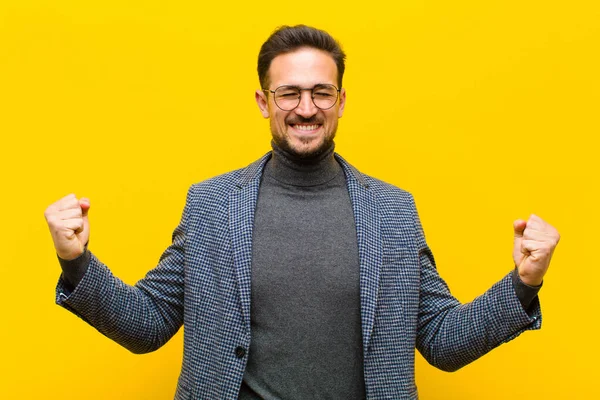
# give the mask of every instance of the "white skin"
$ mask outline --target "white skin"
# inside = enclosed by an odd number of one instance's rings
[[[90,207],[89,199],[85,198],[78,199],[74,194],[70,194],[50,205],[46,210],[44,214],[51,233],[57,255],[62,259],[69,260],[76,258],[82,254],[90,236],[90,227],[87,214]]]
[[[514,221],[514,240],[513,259],[518,269],[521,280],[528,285],[537,286],[541,284],[544,276],[548,269],[554,250],[560,239],[558,231],[552,226],[537,216],[532,214],[527,221],[521,220]]]
[[[264,118],[269,118],[273,139],[280,147],[300,157],[308,157],[319,153],[333,141],[338,125],[338,119],[342,117],[346,99],[346,92],[342,88],[339,101],[330,110],[320,110],[313,103],[309,91],[302,91],[301,101],[298,107],[291,111],[282,111],[274,103],[272,97],[259,90],[255,92],[255,99]],[[521,279],[524,283],[534,286],[540,285],[548,269],[554,250],[561,237],[556,229],[536,215],[531,215],[527,221],[521,220],[514,221],[514,238],[513,259]],[[57,255],[66,260],[74,259],[82,254],[90,236],[90,227],[88,216],[90,201],[86,198],[77,198],[73,193],[48,206],[44,214],[49,227]],[[273,90],[281,85],[294,85],[304,88],[311,88],[318,84],[329,83],[337,86],[337,67],[332,57],[327,53],[309,48],[302,48],[296,51],[274,57],[268,72],[270,80],[269,89]]]
[[[302,91],[300,103],[297,108],[291,111],[284,111],[278,108],[274,102],[272,94],[257,90],[255,94],[256,101],[263,117],[270,119],[270,127],[274,142],[282,148],[299,157],[308,157],[318,154],[331,144],[337,130],[338,120],[343,114],[346,98],[346,91],[342,89],[337,103],[331,108],[327,110],[321,110],[315,106],[312,100],[310,91]],[[304,47],[292,52],[277,56],[272,60],[268,73],[270,83],[267,89],[274,90],[281,85],[292,85],[304,88],[312,88],[318,84],[330,84],[338,86],[337,77],[337,67],[332,57],[327,53],[316,49]]]

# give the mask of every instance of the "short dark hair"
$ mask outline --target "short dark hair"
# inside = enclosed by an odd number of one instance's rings
[[[266,89],[270,83],[268,73],[272,60],[279,55],[292,52],[300,48],[305,47],[314,48],[329,53],[336,64],[338,75],[338,87],[342,88],[342,80],[345,68],[345,55],[340,45],[328,32],[304,25],[289,26],[285,25],[276,29],[264,43],[259,52],[257,69],[261,88]]]

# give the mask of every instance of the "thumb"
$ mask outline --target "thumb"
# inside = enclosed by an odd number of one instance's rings
[[[521,264],[526,254],[523,254],[522,247],[523,234],[527,224],[525,220],[518,219],[513,222],[514,233],[514,237],[513,258],[514,262],[517,267]]]
[[[87,198],[84,197],[79,200],[79,204],[82,210],[82,216],[85,218],[87,218],[88,212],[91,206],[90,204],[90,200]]]
[[[84,246],[89,242],[90,226],[88,217],[88,213],[91,206],[88,198],[83,197],[79,200],[79,204],[81,208],[82,212],[83,226],[79,233],[82,246]]]
[[[515,240],[523,238],[523,234],[525,229],[527,225],[527,222],[523,220],[519,219],[513,222],[514,234]]]

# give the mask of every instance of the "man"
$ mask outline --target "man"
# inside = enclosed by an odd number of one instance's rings
[[[526,330],[540,328],[541,318],[537,294],[559,236],[556,230],[538,217],[515,221],[514,270],[471,304],[460,305],[438,274],[425,240],[411,194],[362,174],[333,152],[338,120],[343,115],[346,97],[342,84],[345,56],[337,43],[325,32],[304,26],[280,28],[263,44],[257,67],[262,88],[254,96],[263,116],[270,119],[273,151],[248,167],[191,186],[180,225],[173,234],[173,243],[164,253],[158,265],[133,287],[120,282],[86,247],[89,236],[89,200],[69,195],[50,206],[45,212],[63,272],[57,288],[57,302],[86,320],[101,332],[137,354],[160,348],[185,323],[184,357],[176,399],[303,399],[418,398],[414,377],[414,347],[433,365],[452,372]]]

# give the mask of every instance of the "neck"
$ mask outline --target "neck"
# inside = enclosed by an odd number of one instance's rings
[[[265,168],[265,173],[275,179],[283,183],[295,186],[315,186],[323,184],[330,181],[341,171],[341,167],[334,158],[334,144],[318,154],[312,157],[300,157],[289,152],[283,149],[273,142],[271,142],[273,150],[272,156]]]

